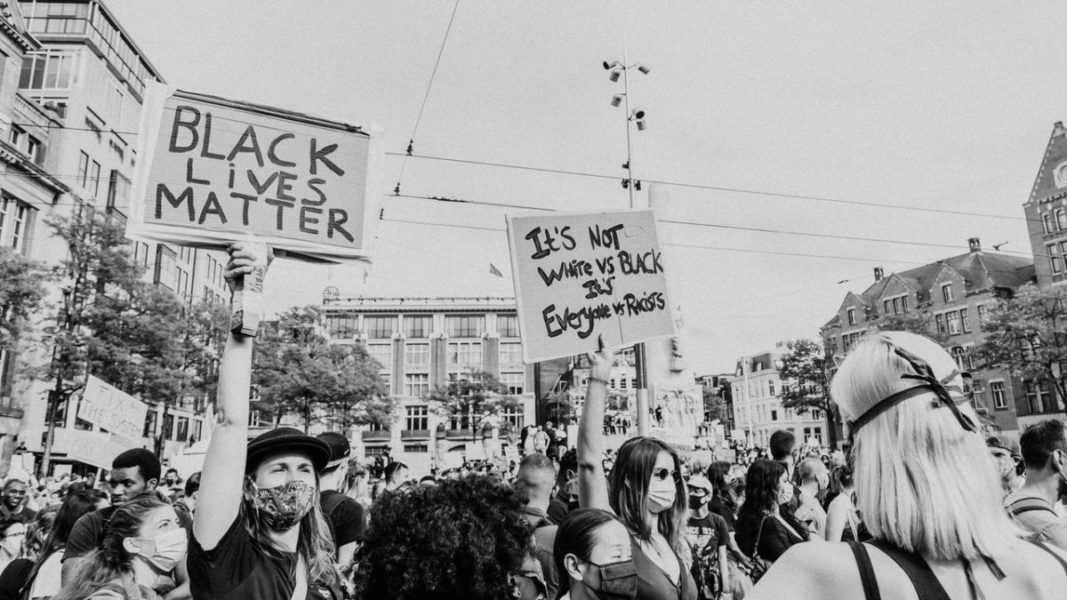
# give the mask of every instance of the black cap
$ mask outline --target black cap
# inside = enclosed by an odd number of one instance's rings
[[[317,436],[317,439],[325,443],[329,449],[329,460],[326,468],[334,467],[350,457],[351,453],[351,447],[347,438],[342,434],[335,432],[326,432]]]
[[[282,427],[265,432],[248,442],[247,453],[246,471],[251,471],[267,458],[271,456],[284,453],[295,452],[306,454],[310,459],[316,471],[321,471],[326,465],[330,458],[330,448],[323,441],[307,435],[294,428]]]

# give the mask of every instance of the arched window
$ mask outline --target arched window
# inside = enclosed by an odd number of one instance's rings
[[[1067,187],[1067,161],[1057,166],[1053,171],[1055,187]]]
[[[966,360],[966,351],[961,346],[956,346],[951,349],[952,356],[956,362],[958,367],[961,371],[966,370],[965,362]]]

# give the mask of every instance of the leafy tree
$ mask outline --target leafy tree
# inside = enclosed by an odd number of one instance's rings
[[[703,402],[705,421],[709,422],[717,420],[724,423],[727,421],[727,408],[725,399],[723,397],[722,390],[718,388],[705,387],[703,390]]]
[[[975,354],[983,368],[1002,367],[1024,380],[1047,382],[1052,384],[1059,406],[1067,405],[1067,317],[1067,295],[1062,288],[1041,289],[1031,283],[1017,290],[1013,297],[1002,297],[988,309],[982,327],[986,335],[982,343],[976,347]]]
[[[0,348],[10,348],[15,347],[26,330],[26,325],[30,318],[41,306],[44,296],[45,285],[51,276],[43,264],[27,258],[9,248],[0,248]]]
[[[783,382],[782,407],[801,411],[814,409],[822,411],[826,415],[829,446],[834,447],[836,443],[838,415],[829,393],[829,370],[833,362],[825,356],[822,345],[814,340],[799,339],[786,342],[786,352],[782,355],[779,374]]]
[[[453,379],[446,385],[432,391],[429,398],[436,406],[438,412],[445,417],[458,420],[460,424],[459,429],[471,429],[481,440],[487,427],[499,421],[503,412],[517,410],[521,407],[521,400],[507,394],[508,390],[492,373],[473,371],[468,374]]]
[[[300,414],[306,432],[314,417],[325,420],[332,430],[342,430],[354,424],[373,422],[385,424],[391,419],[392,404],[388,399],[384,383],[378,373],[380,367],[361,346],[331,344],[318,330],[319,312],[313,307],[292,308],[278,318],[276,323],[264,329],[255,347],[253,363],[253,382],[258,388],[263,408],[274,415],[276,423],[287,414]]]

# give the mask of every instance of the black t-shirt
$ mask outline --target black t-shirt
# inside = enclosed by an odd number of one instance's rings
[[[729,531],[725,520],[720,515],[709,511],[703,518],[690,517],[688,521],[688,531],[690,540],[696,547],[698,551],[702,550],[711,543],[717,548],[727,544],[729,537]]]
[[[9,563],[0,575],[0,600],[19,600],[22,587],[26,584],[34,565],[34,561],[24,558],[18,558]]]
[[[296,585],[295,571],[299,562],[295,552],[281,552],[260,547],[252,540],[244,526],[242,517],[238,517],[212,550],[204,550],[194,536],[190,544],[187,561],[192,596],[198,600],[290,600]],[[309,579],[307,600],[331,599],[330,591],[314,585]]]
[[[0,516],[10,519],[19,521],[25,524],[32,522],[35,519],[37,512],[23,505],[18,511],[12,512],[5,506],[0,506]]]
[[[352,498],[333,490],[321,491],[320,502],[326,517],[329,522],[335,545],[338,549],[348,543],[362,541],[365,527],[364,510],[362,506]]]
[[[86,514],[79,518],[74,525],[68,537],[65,547],[63,561],[82,557],[97,549],[102,541],[105,527],[107,521],[115,510],[112,505]]]
[[[733,504],[720,496],[716,495],[709,502],[708,508],[712,512],[717,514],[722,517],[725,521],[729,531],[734,531],[736,522],[735,512]]]

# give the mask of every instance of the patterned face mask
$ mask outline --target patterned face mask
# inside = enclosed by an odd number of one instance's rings
[[[312,504],[316,497],[316,488],[312,485],[302,481],[291,481],[285,484],[271,488],[260,489],[253,484],[252,503],[265,525],[275,531],[285,531],[290,529],[298,523],[312,508]]]

